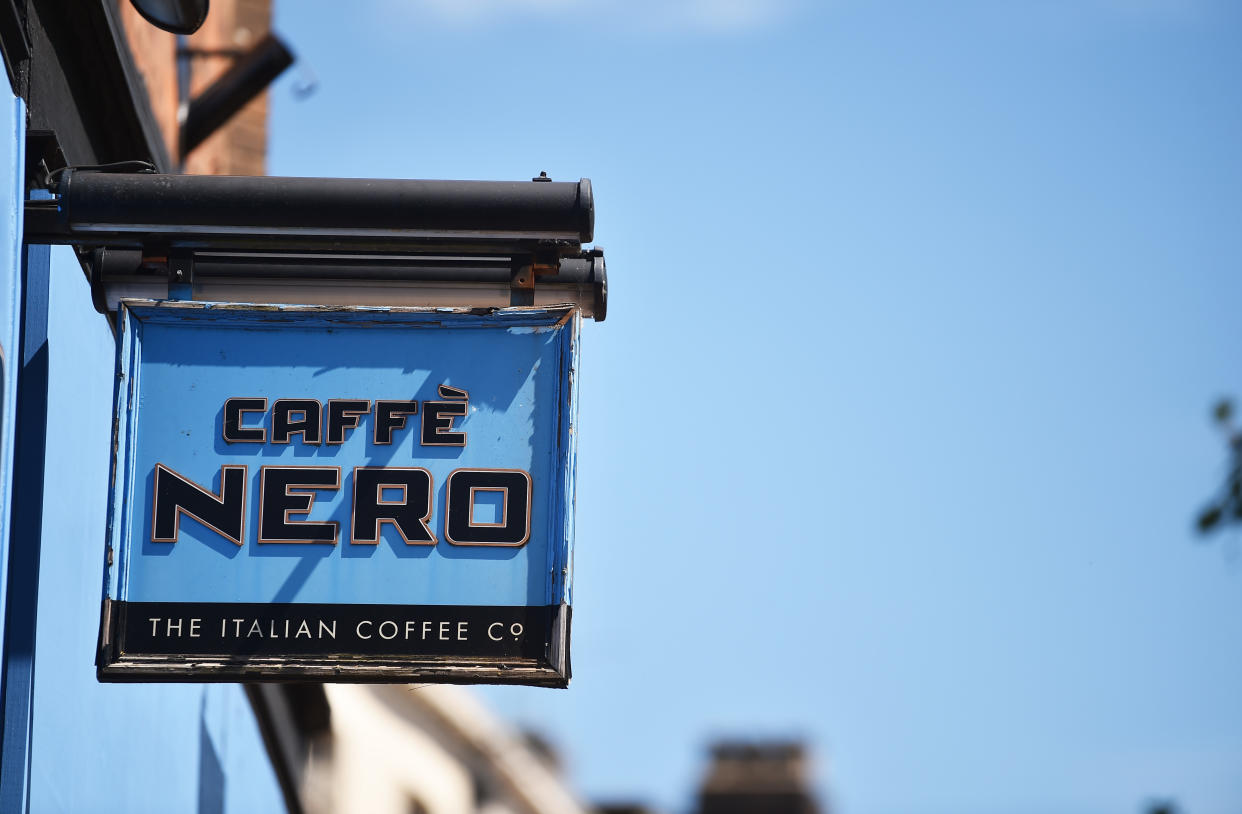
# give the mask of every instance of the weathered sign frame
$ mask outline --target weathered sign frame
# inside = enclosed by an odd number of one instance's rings
[[[568,685],[571,600],[577,390],[580,314],[573,306],[521,307],[499,309],[340,307],[129,300],[122,303],[118,316],[118,348],[106,569],[97,669],[100,681],[303,681],[492,683],[563,687]],[[394,652],[374,634],[340,646],[335,632],[327,650],[289,636],[306,618],[298,601],[238,601],[256,598],[241,592],[217,602],[185,603],[146,579],[139,601],[132,598],[137,583],[131,569],[142,555],[133,551],[134,545],[172,545],[155,534],[153,473],[137,471],[143,399],[144,330],[158,330],[162,342],[183,331],[184,341],[194,342],[195,330],[225,325],[262,334],[292,325],[342,333],[384,326],[385,330],[421,330],[449,326],[463,331],[546,332],[558,364],[553,387],[543,396],[556,399],[550,411],[552,449],[530,454],[547,462],[527,518],[542,517],[541,534],[546,535],[546,562],[529,564],[545,568],[543,584],[529,577],[542,602],[497,606],[475,603],[384,603],[358,602],[333,605],[335,629],[384,633],[389,620],[406,625],[405,652]],[[228,628],[242,620],[291,643],[289,653],[255,652]],[[411,624],[415,633],[451,631],[445,645],[408,645]],[[206,638],[183,647],[191,623],[195,631],[221,629],[212,646]],[[175,617],[178,636],[160,635],[162,622],[152,623],[152,636],[143,633],[149,619],[168,619],[169,631]],[[201,490],[226,495],[222,467],[218,482],[198,480]],[[224,410],[211,439],[220,447]],[[247,490],[260,479],[254,470],[245,477]],[[454,546],[445,534],[428,546]],[[352,545],[352,530],[332,545]],[[450,553],[462,560],[471,555],[456,547]],[[237,545],[258,546],[248,538]],[[201,606],[200,616],[186,616]],[[174,509],[178,524],[184,514]]]

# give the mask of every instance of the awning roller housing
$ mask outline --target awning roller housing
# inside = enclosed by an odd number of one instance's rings
[[[49,198],[26,203],[26,242],[77,245],[90,269],[99,308],[112,310],[120,296],[169,296],[169,286],[187,285],[194,300],[228,298],[259,302],[331,302],[362,305],[443,305],[488,307],[574,302],[598,321],[606,314],[606,278],[602,250],[582,247],[593,239],[594,207],[590,181],[554,182],[542,177],[529,182],[201,176],[68,170],[61,172]]]

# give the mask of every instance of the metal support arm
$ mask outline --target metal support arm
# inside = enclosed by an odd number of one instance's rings
[[[524,182],[209,176],[66,171],[61,174],[51,201],[27,204],[26,242],[140,248],[162,246],[174,248],[288,251],[338,251],[348,247],[371,252],[402,252],[452,249],[472,254],[529,251],[540,245],[551,245],[568,255],[593,238],[594,209],[590,182]]]
[[[607,284],[602,249],[582,249],[593,236],[594,209],[590,182],[518,182],[191,176],[70,170],[61,172],[51,200],[27,203],[25,242],[77,246],[94,286],[97,308],[109,313],[122,297],[167,298],[170,286],[188,286],[194,299],[328,304],[497,307],[572,302],[598,321],[606,314]]]

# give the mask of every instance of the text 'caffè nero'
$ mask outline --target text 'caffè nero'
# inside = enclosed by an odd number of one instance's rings
[[[434,546],[439,542],[434,531],[435,485],[427,467],[354,465],[348,473],[334,465],[258,465],[255,474],[248,465],[221,465],[215,491],[158,461],[153,470],[151,542],[174,543],[179,539],[181,517],[189,516],[239,547],[247,543],[247,498],[251,490],[258,505],[258,522],[249,538],[260,544],[336,544],[344,538],[352,545],[378,545],[383,525],[391,526],[408,546]],[[440,384],[437,400],[388,400],[279,398],[270,403],[267,397],[233,397],[226,399],[220,412],[219,436],[226,445],[300,445],[327,449],[344,444],[355,433],[364,432],[366,444],[379,448],[408,443],[426,447],[466,447],[468,435],[457,423],[469,413],[468,391]],[[523,546],[529,539],[533,485],[530,473],[522,469],[458,468],[447,474],[443,503],[445,541],[456,546]],[[346,531],[338,521],[309,519],[318,495],[343,489],[353,489]],[[362,429],[364,420],[372,425],[368,433]]]

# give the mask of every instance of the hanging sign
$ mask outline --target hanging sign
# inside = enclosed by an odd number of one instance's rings
[[[514,308],[497,310],[341,308],[131,301],[121,307],[106,588],[98,664],[100,680],[215,680],[434,681],[567,685],[569,676],[568,646],[574,461],[575,377],[579,316],[572,308]]]

